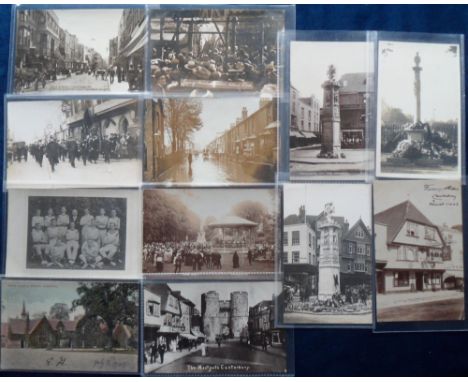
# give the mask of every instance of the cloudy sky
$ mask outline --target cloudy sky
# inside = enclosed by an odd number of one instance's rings
[[[215,291],[219,293],[220,300],[230,300],[230,292],[241,291],[246,291],[248,294],[248,303],[250,308],[263,300],[271,300],[277,289],[275,282],[265,281],[254,282],[256,283],[246,282],[204,282],[196,283],[192,282],[184,283],[171,283],[167,285],[174,291],[181,291],[182,296],[194,302],[201,313],[201,294],[211,291]]]
[[[409,200],[430,220],[437,225],[443,225],[444,223],[450,226],[462,224],[460,190],[460,182],[452,181],[402,180],[404,181],[393,180],[391,181],[378,181],[374,183],[374,213],[378,213],[405,201]],[[459,204],[456,206],[450,206],[447,202],[454,202]],[[447,187],[453,188],[451,191]]]
[[[78,297],[76,290],[79,284],[72,281],[65,281],[55,282],[31,280],[4,280],[2,283],[2,322],[6,322],[8,318],[15,318],[20,316],[22,309],[23,300],[25,302],[26,308],[31,317],[35,314],[39,314],[43,312],[49,313],[50,307],[56,303],[65,303],[71,308],[72,301]],[[84,312],[82,308],[78,308],[70,314],[71,317],[80,315]]]
[[[399,108],[406,114],[414,116],[416,104],[414,90],[414,58],[417,52],[421,59],[421,118],[423,122],[434,120],[438,121],[459,120],[460,116],[460,64],[459,47],[453,44],[383,41],[379,42],[379,100],[392,107]]]
[[[235,123],[237,118],[241,117],[242,108],[246,107],[249,115],[258,110],[260,101],[259,97],[222,97],[214,99],[210,98],[202,100],[202,110],[201,117],[203,124],[202,128],[193,134],[193,140],[196,149],[202,149],[221,133],[229,129],[232,123]]]
[[[336,69],[336,78],[339,79],[343,74],[360,72],[364,73],[368,71],[368,64],[369,48],[367,43],[363,42],[344,42],[322,41],[291,41],[291,48],[290,63],[291,69],[291,84],[300,92],[302,97],[308,97],[314,94],[319,100],[321,106],[323,94],[322,84],[327,80],[327,72],[330,65],[334,65]]]
[[[367,226],[371,225],[371,189],[369,185],[363,184],[296,184],[292,183],[284,185],[284,215],[285,217],[291,214],[298,214],[300,205],[305,205],[307,215],[318,215],[323,211],[326,203],[332,202],[335,208],[334,215],[345,217],[352,226],[360,217]]]
[[[209,216],[213,216],[218,219],[228,215],[232,215],[231,210],[233,206],[243,201],[256,201],[264,205],[270,213],[273,213],[274,207],[274,189],[225,189],[173,189],[163,191],[178,196],[184,202],[187,207],[193,211],[204,221]]]
[[[123,11],[122,9],[71,9],[66,10],[54,10],[59,20],[59,26],[72,34],[76,35],[80,43],[88,47],[94,48],[106,60],[108,59],[109,49],[109,40],[117,36],[118,32],[119,24]]]

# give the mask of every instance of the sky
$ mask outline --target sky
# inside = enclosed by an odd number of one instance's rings
[[[418,51],[421,60],[420,64],[422,68],[421,75],[421,118],[423,122],[434,121],[460,120],[460,63],[459,48],[455,53],[449,49],[453,44],[382,41],[379,44],[379,100],[392,107],[399,108],[406,114],[414,116],[416,105],[414,90],[414,57]]]
[[[395,180],[390,181],[378,181],[374,183],[374,213],[378,213],[405,201],[409,200],[430,220],[436,225],[443,225],[444,223],[451,227],[455,225],[462,224],[462,218],[461,213],[462,209],[460,195],[460,183],[455,181],[447,181],[407,180],[401,181]],[[434,199],[434,195],[447,195],[443,200],[454,200],[458,201],[458,206],[450,206],[446,203],[440,206],[430,206],[429,203],[440,198]],[[440,190],[448,185],[454,187],[459,191]],[[425,185],[431,185],[430,189],[425,191]],[[434,192],[433,188],[439,188]]]
[[[335,213],[332,215],[345,217],[352,226],[360,217],[367,227],[371,225],[371,189],[369,185],[363,184],[296,184],[292,183],[284,185],[284,200],[283,205],[285,217],[292,214],[298,214],[300,205],[305,205],[307,215],[318,215],[323,211],[326,203],[332,202],[335,208]]]
[[[194,133],[192,137],[196,149],[202,149],[221,133],[229,129],[231,124],[235,122],[237,118],[241,117],[242,109],[245,105],[249,115],[258,110],[260,101],[259,97],[228,97],[230,98],[220,97],[221,98],[211,99],[212,98],[202,100],[202,110],[201,117],[203,125],[200,130]]]
[[[249,200],[259,202],[265,206],[273,214],[275,201],[274,196],[274,189],[227,189],[175,189],[163,191],[180,197],[187,207],[197,214],[203,222],[209,216],[213,216],[218,219],[228,215],[232,215],[231,209],[235,205],[243,201]]]
[[[91,47],[101,54],[106,61],[109,54],[109,40],[117,36],[120,21],[123,11],[122,9],[74,9],[72,10],[54,10],[59,20],[59,26],[72,34],[76,35],[80,43],[87,47]]]
[[[264,300],[271,300],[273,295],[277,289],[277,287],[273,281],[259,281],[254,283],[248,282],[205,282],[195,283],[191,282],[185,283],[171,283],[167,285],[174,291],[181,291],[182,296],[190,300],[196,304],[197,309],[201,311],[201,294],[211,291],[215,291],[219,293],[220,300],[230,300],[230,292],[241,291],[246,291],[248,294],[248,300],[249,308]]]
[[[54,131],[58,130],[63,119],[63,115],[61,109],[62,101],[12,101],[8,102],[8,127],[11,138],[15,141],[24,141],[28,144],[37,139],[43,139],[44,135],[44,129],[50,124]]]
[[[290,72],[290,83],[301,93],[301,97],[309,97],[313,94],[318,98],[321,106],[323,94],[322,84],[327,80],[327,72],[330,65],[334,65],[336,69],[336,78],[339,79],[343,74],[360,72],[364,73],[368,71],[368,44],[364,42],[303,41],[302,41],[291,41]]]
[[[65,303],[70,307],[73,300],[78,297],[76,290],[79,284],[73,281],[61,281],[55,282],[31,280],[4,280],[2,283],[2,322],[6,322],[8,318],[15,318],[20,316],[22,309],[23,300],[26,305],[26,309],[29,313],[31,318],[35,313],[49,312],[51,306],[56,303]],[[84,313],[83,308],[78,308],[69,316],[71,317],[80,315]]]

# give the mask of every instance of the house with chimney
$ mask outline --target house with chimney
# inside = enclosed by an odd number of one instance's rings
[[[444,261],[444,254],[447,250],[444,238],[438,226],[430,220],[410,201],[408,200],[378,213],[374,217],[375,248],[377,280],[377,293],[420,291],[432,291],[444,289],[444,274],[446,270],[446,265]]]

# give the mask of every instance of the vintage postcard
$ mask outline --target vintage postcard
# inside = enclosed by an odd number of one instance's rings
[[[282,260],[283,278],[282,307],[280,311],[283,324],[368,325],[372,324],[372,270],[371,187],[366,184],[289,184],[283,186],[283,255]]]
[[[7,105],[7,153],[6,176],[7,187],[22,188],[41,188],[61,186],[66,187],[135,187],[140,185],[142,177],[141,154],[141,131],[140,102],[136,99],[72,99],[40,100],[8,100]]]
[[[118,92],[141,91],[145,89],[144,63],[146,40],[146,19],[144,7],[120,9],[116,8],[110,9],[98,8],[94,9],[38,8],[19,7],[16,12],[16,23],[13,89],[15,93],[39,94],[47,92],[57,93],[98,92]]]
[[[135,282],[89,282],[50,280],[2,279],[1,284],[2,307],[1,312],[1,369],[8,370],[63,372],[91,372],[134,373],[138,372],[139,326],[139,284]]]
[[[285,20],[285,10],[278,9],[228,8],[211,8],[171,9],[154,9],[151,13],[151,65],[152,91],[161,94],[172,92],[184,93],[193,96],[209,96],[216,92],[247,92],[276,93],[278,73],[277,33],[284,30]]]
[[[99,278],[138,275],[140,259],[138,253],[141,243],[139,239],[141,219],[141,196],[139,190],[52,190],[10,190],[8,204],[8,220],[6,274],[10,276],[48,276],[59,269],[61,277],[78,277],[82,276]]]
[[[377,181],[374,186],[374,212],[375,258],[377,281],[377,295],[376,300],[377,322],[428,321],[443,321],[464,320],[464,264],[461,184],[456,181],[444,181],[440,180],[426,181],[422,180],[404,181]]]
[[[159,278],[162,274],[179,275],[212,275],[219,274],[256,275],[275,272],[275,236],[277,215],[275,190],[271,188],[237,189],[215,188],[197,189],[145,189],[143,196],[143,274],[156,274]]]
[[[144,290],[144,368],[146,374],[219,374],[223,375],[240,374],[283,374],[288,372],[287,353],[287,333],[275,327],[275,315],[274,302],[275,282],[221,282],[145,283]]]
[[[460,44],[389,41],[380,41],[378,47],[379,70],[378,75],[378,87],[377,146],[376,169],[377,176],[400,178],[446,178],[459,179],[461,175],[462,148],[461,141],[462,124],[461,61],[462,54]]]
[[[367,132],[370,90],[373,82],[373,71],[368,63],[372,45],[364,41],[291,41],[290,56],[290,116],[289,131],[290,149],[289,156],[290,180],[309,180],[344,179],[357,180],[364,179],[373,162],[373,153],[368,144],[369,138]]]
[[[149,182],[209,185],[233,183],[274,183],[276,177],[278,144],[277,98],[231,97],[230,98],[212,99],[175,98],[147,100],[145,104],[145,117],[144,128],[145,132],[144,173],[144,181]]]

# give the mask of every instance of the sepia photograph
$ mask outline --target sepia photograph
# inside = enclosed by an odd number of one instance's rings
[[[460,178],[462,156],[460,152],[462,124],[461,64],[462,56],[460,44],[389,41],[380,41],[378,56],[379,64],[377,138],[377,159],[376,166],[377,176],[399,178]]]
[[[143,181],[170,184],[187,184],[210,185],[234,183],[274,183],[277,171],[278,133],[277,98],[241,97],[210,99],[177,98],[145,100],[144,143],[143,166],[144,170]]]
[[[373,150],[368,146],[367,126],[369,118],[368,107],[373,80],[373,71],[369,64],[369,59],[372,51],[370,43],[363,41],[291,41],[290,54],[290,114],[289,137],[290,143],[289,158],[290,180],[316,180],[339,179],[360,180],[364,179],[373,162]]]
[[[141,146],[141,104],[138,99],[125,99],[121,98],[107,99],[93,99],[21,100],[10,99],[7,103],[7,148],[6,181],[7,187],[24,188],[30,187],[45,188],[58,186],[71,187],[91,186],[96,187],[137,187],[142,181]]]
[[[263,373],[264,374],[283,374],[288,372],[287,353],[287,332],[275,327],[275,317],[274,300],[275,282],[224,282],[146,283],[144,287],[144,370],[146,374],[211,374],[230,375]]]
[[[147,35],[146,31],[147,25],[144,7],[124,8],[67,9],[37,8],[20,7],[16,12],[16,26],[13,89],[15,93],[38,94],[48,92],[118,92],[141,91],[145,90],[145,79],[144,64]]]
[[[446,321],[465,320],[463,226],[461,184],[455,181],[394,180],[396,181],[377,181],[374,186],[374,224],[375,240],[376,290],[377,322]]]
[[[190,94],[190,96],[209,96],[216,92],[245,92],[276,93],[278,70],[277,33],[284,30],[285,20],[285,9],[235,8],[209,7],[211,8],[169,9],[156,9],[151,11],[151,69],[152,89],[154,93],[162,94],[169,93]]]
[[[141,193],[137,190],[66,189],[60,190],[28,190],[16,189],[9,191],[8,206],[8,219],[6,265],[5,274],[14,277],[50,277],[51,272],[60,271],[61,277],[92,277],[97,278],[138,276],[141,272]]]
[[[282,257],[283,285],[280,312],[283,324],[368,325],[372,324],[372,271],[371,186],[366,184],[314,184],[289,183],[283,186],[283,253]]]
[[[88,282],[49,280],[3,279],[1,283],[2,306],[1,313],[1,369],[6,370],[44,371],[55,372],[93,372],[134,373],[138,372],[139,326],[139,284],[135,282]]]
[[[126,211],[126,198],[57,197],[29,197],[28,204],[28,217],[30,234],[28,236],[27,261],[27,268],[48,268],[59,269],[63,268],[96,269],[125,269]]]
[[[143,191],[143,273],[160,275],[166,273],[176,275],[238,274],[249,275],[275,272],[275,236],[277,213],[274,188],[239,189],[213,188],[199,189],[187,188],[185,189],[147,189]]]

